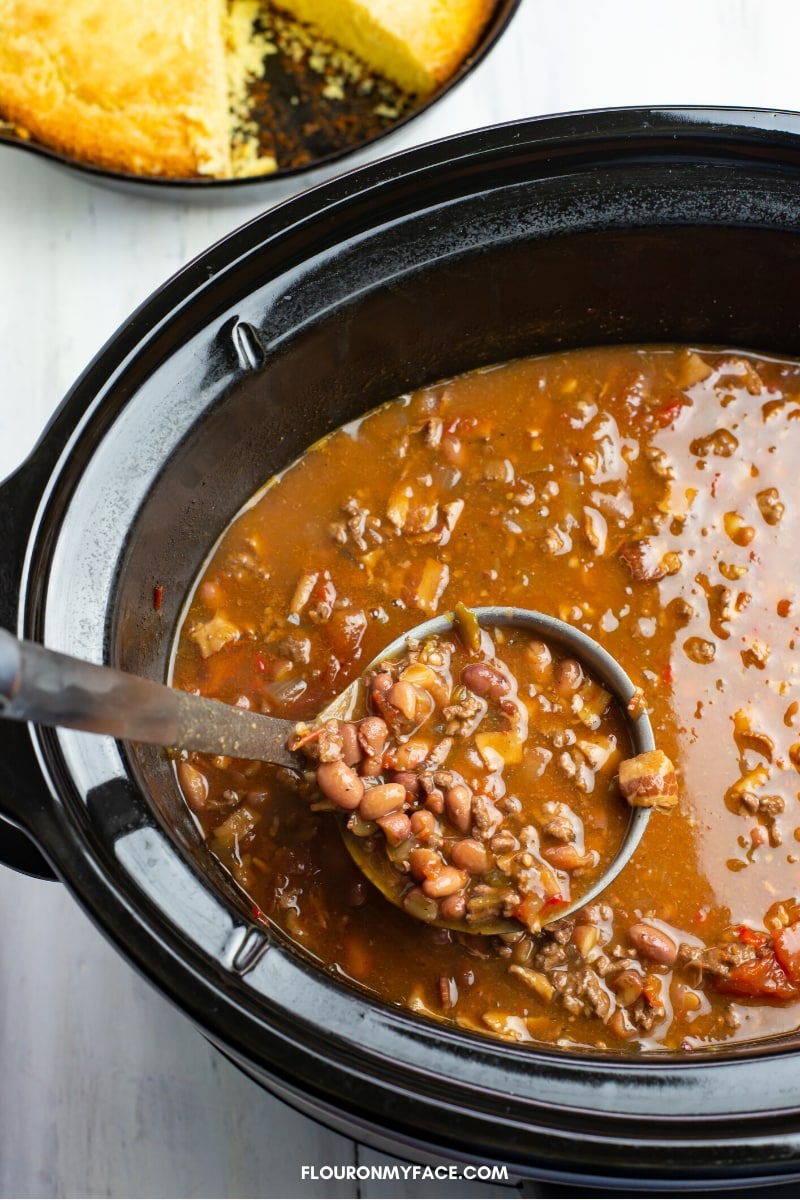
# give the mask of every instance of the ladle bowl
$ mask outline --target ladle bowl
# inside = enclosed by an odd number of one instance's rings
[[[620,663],[596,641],[569,623],[541,612],[509,606],[482,606],[471,610],[483,628],[511,627],[525,630],[548,645],[577,658],[593,677],[611,693],[625,715],[634,756],[655,749],[654,733],[645,706],[636,703],[637,689]],[[587,888],[553,911],[552,919],[569,916],[602,893],[626,866],[641,841],[650,818],[652,809],[632,807],[624,836],[605,870]],[[379,850],[372,849],[370,840],[354,835],[342,819],[342,833],[349,852],[364,875],[395,905],[402,908],[407,879]],[[455,627],[454,615],[443,615],[416,626],[393,642],[369,665],[364,675],[383,661],[397,659],[407,651],[409,641],[449,634]],[[522,927],[515,918],[488,918],[482,921],[446,920],[436,917],[430,923],[467,933],[490,935],[519,932]],[[353,715],[355,697],[351,686],[326,709],[325,715],[345,719]]]

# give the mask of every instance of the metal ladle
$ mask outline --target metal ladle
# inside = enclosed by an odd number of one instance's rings
[[[270,763],[302,773],[310,764],[303,754],[289,750],[287,742],[296,729],[296,721],[276,718],[177,690],[157,682],[80,660],[0,630],[0,716],[10,719],[76,729],[132,741]],[[472,609],[481,627],[519,627],[576,658],[612,693],[626,715],[635,755],[656,748],[650,721],[641,704],[633,714],[628,707],[637,692],[620,664],[594,640],[572,626],[546,614],[518,608],[495,606]],[[407,880],[382,854],[370,853],[364,839],[351,834],[343,817],[339,823],[348,850],[360,870],[391,902],[400,907]],[[605,871],[588,890],[552,916],[566,917],[605,890],[629,861],[644,833],[652,810],[632,807],[625,836]],[[395,640],[365,669],[364,676],[379,662],[400,657],[406,650],[408,640],[450,633],[455,625],[452,617],[442,616],[420,624]],[[355,680],[318,715],[317,724],[333,718],[349,720],[363,712],[362,678]],[[516,920],[495,918],[477,924],[464,921],[434,922],[474,933],[491,934],[517,931],[522,927]]]

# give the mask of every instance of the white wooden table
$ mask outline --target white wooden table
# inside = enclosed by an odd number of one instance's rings
[[[519,1189],[490,1185],[327,1181],[302,1178],[302,1167],[391,1162],[299,1116],[238,1073],[110,948],[62,887],[0,871],[0,1196],[313,1197],[575,1195],[551,1185],[530,1183]],[[224,206],[156,202],[103,189],[16,151],[0,149],[0,477],[25,457],[68,386],[131,310],[186,261],[241,223],[300,188],[277,183],[265,202]],[[800,4],[793,0],[524,0],[513,26],[491,56],[452,96],[390,143],[391,150],[497,121],[562,111],[620,105],[708,104],[800,109]]]

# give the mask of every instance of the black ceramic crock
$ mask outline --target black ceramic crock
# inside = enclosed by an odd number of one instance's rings
[[[544,119],[471,133],[380,162],[302,195],[242,228],[175,276],[124,325],[70,392],[31,458],[0,492],[0,623],[61,650],[162,678],[183,599],[214,540],[251,492],[319,436],[386,398],[467,368],[554,349],[620,342],[708,342],[800,356],[800,117],[760,111],[623,111]],[[164,756],[85,734],[1,726],[0,809],[22,829],[111,940],[234,1061],[273,1092],[342,1132],[408,1157],[444,1156],[507,1164],[512,1175],[648,1188],[723,1187],[800,1179],[800,1041],[775,1041],[707,1055],[643,1057],[521,1049],[449,1029],[372,1001],[322,970],[280,937],[257,926],[212,863],[181,803]],[[37,852],[25,840],[8,850],[22,868],[36,869]]]

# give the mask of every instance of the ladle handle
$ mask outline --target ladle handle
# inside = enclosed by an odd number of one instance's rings
[[[105,666],[94,665],[31,642],[19,640],[5,630],[0,630],[0,717],[52,726],[66,727],[156,745],[266,761],[297,768],[297,759],[286,747],[286,741],[295,724],[188,693]]]
[[[32,642],[19,640],[5,630],[0,630],[0,715],[11,719],[78,729],[162,745],[175,745],[178,733],[176,693],[161,684],[76,659]]]

